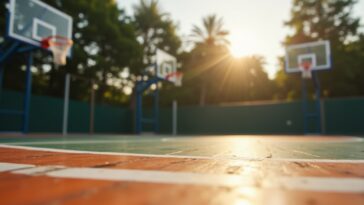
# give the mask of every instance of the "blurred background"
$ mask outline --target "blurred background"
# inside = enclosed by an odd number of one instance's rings
[[[201,0],[197,1],[185,0],[101,0],[46,0],[45,2],[74,17],[74,39],[73,56],[65,67],[55,68],[49,53],[37,51],[32,69],[33,79],[30,131],[35,132],[59,132],[61,128],[65,73],[71,73],[83,78],[74,79],[71,83],[70,129],[74,132],[84,132],[88,125],[90,93],[90,80],[97,82],[96,99],[96,132],[133,132],[134,86],[137,80],[148,78],[143,72],[153,62],[154,48],[160,48],[178,57],[179,67],[184,74],[183,87],[175,87],[167,83],[159,84],[162,108],[160,118],[162,122],[161,132],[170,133],[170,107],[173,100],[177,100],[180,106],[180,127],[181,133],[301,133],[303,129],[300,103],[301,95],[301,74],[288,75],[284,71],[284,47],[288,45],[320,40],[329,40],[331,44],[333,63],[333,70],[318,73],[321,83],[324,108],[325,132],[329,134],[364,134],[363,122],[364,109],[364,29],[362,20],[364,16],[364,0],[290,0],[270,1],[258,0],[254,1],[240,0]],[[13,108],[21,106],[22,93],[25,87],[25,57],[20,54],[5,64],[5,70],[0,97],[0,107]],[[0,116],[0,129],[18,129],[20,119]],[[0,15],[0,42],[5,41],[6,15]],[[2,1],[0,9],[2,14],[6,13],[8,6],[7,1]],[[146,99],[144,107],[151,107],[152,100]],[[309,98],[315,100],[312,88],[309,93]]]

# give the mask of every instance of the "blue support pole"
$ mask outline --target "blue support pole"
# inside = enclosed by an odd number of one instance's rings
[[[322,133],[321,106],[320,97],[321,99],[321,89],[319,80],[317,74],[313,71],[312,75],[315,92],[315,98],[316,96],[315,103],[315,108],[313,112],[309,112],[308,105],[309,105],[309,101],[307,97],[307,92],[308,94],[307,87],[307,83],[305,79],[302,79],[302,108],[304,116],[304,134],[309,134],[309,122],[311,119],[316,120],[316,128],[313,133],[320,134]]]
[[[4,68],[2,63],[0,63],[0,100],[1,102],[2,92],[2,86],[3,82]]]
[[[2,63],[11,55],[17,51],[18,47],[21,44],[18,42],[13,42],[8,50],[7,48],[6,51],[6,52],[1,53],[0,59],[0,63]]]
[[[302,106],[304,125],[304,134],[308,134],[308,121],[307,116],[308,112],[307,107],[308,107],[307,102],[307,92],[306,81],[303,77],[302,79]]]
[[[4,61],[6,57],[6,55],[5,57],[1,48],[0,50],[0,60],[1,58],[0,63],[0,100],[1,102],[2,92],[3,81],[4,71]],[[6,14],[6,28],[4,37],[7,38],[8,38],[9,28],[10,22],[9,24],[10,20],[10,13],[7,9]],[[3,44],[5,44],[4,41]]]
[[[135,130],[136,134],[140,134],[142,131],[142,100],[143,90],[141,90],[141,82],[137,82],[136,87],[136,109],[135,126]]]
[[[24,98],[23,109],[23,133],[28,133],[29,131],[29,122],[30,106],[30,102],[32,86],[32,77],[31,68],[33,64],[33,56],[31,52],[28,55],[28,59],[26,71],[26,90]]]
[[[156,74],[155,85],[156,85],[156,89],[154,93],[154,132],[157,133],[159,132],[159,89],[158,84],[159,80]],[[154,69],[155,73],[158,73],[158,64],[156,63],[152,66],[154,66]],[[155,53],[155,56],[157,56],[157,50]]]
[[[320,101],[321,97],[321,88],[319,79],[316,72],[313,72],[313,76],[315,91],[316,98],[316,102],[315,107],[316,105],[317,121],[317,133],[322,133],[321,117],[321,105]]]
[[[156,83],[156,90],[154,92],[154,129],[155,133],[158,133],[159,131],[159,92],[158,83]]]
[[[19,53],[24,53],[31,52],[38,49],[37,47],[33,46],[23,46],[25,47],[18,48],[17,51]]]
[[[155,76],[155,77],[145,82],[141,81],[142,82],[137,82],[136,87],[136,109],[135,126],[135,130],[137,134],[141,133],[143,129],[143,123],[151,123],[153,126],[155,134],[159,132],[159,93],[158,82],[164,79],[162,79]],[[156,89],[153,93],[152,95],[154,99],[153,100],[153,117],[150,119],[144,119],[143,116],[142,100],[144,92],[153,84],[157,85]],[[157,72],[157,64],[153,64],[156,74]]]

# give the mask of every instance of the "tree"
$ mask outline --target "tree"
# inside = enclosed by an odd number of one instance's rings
[[[203,27],[200,27],[196,25],[193,26],[191,37],[192,37],[192,41],[197,44],[203,44],[211,46],[218,45],[228,45],[230,44],[226,37],[228,36],[229,32],[222,27],[224,27],[224,23],[222,18],[218,18],[217,15],[213,14],[213,15],[206,16],[203,20]]]
[[[156,75],[153,69],[147,69],[152,67],[156,60],[155,57],[157,49],[161,49],[170,54],[179,58],[179,50],[181,46],[181,40],[177,33],[177,26],[171,18],[170,14],[165,12],[160,9],[159,4],[157,0],[140,0],[138,4],[134,6],[133,22],[137,32],[138,40],[142,47],[143,51],[143,63],[136,72],[133,72],[133,75],[137,76],[137,79],[141,77],[147,77],[144,75]],[[165,96],[162,99],[165,103],[167,98],[169,104],[173,99],[170,98],[175,94],[169,90],[170,86],[164,86],[161,90]],[[145,102],[149,105],[153,103],[153,101],[146,99]],[[132,108],[134,108],[134,103],[135,99],[132,99],[130,103]],[[136,88],[135,86],[133,92],[133,97],[136,98]]]
[[[132,24],[126,21],[126,17],[123,11],[118,9],[116,2],[113,0],[102,1],[94,0],[83,0],[81,1],[63,1],[63,9],[75,17],[74,28],[76,43],[74,48],[76,52],[75,57],[77,60],[69,64],[69,69],[78,69],[78,73],[99,80],[100,84],[99,95],[99,99],[108,98],[112,101],[116,96],[111,94],[114,86],[110,82],[120,78],[120,74],[126,67],[130,70],[135,70],[139,67],[141,59],[141,48],[136,40],[136,33]],[[119,89],[123,86],[118,85]]]
[[[34,65],[38,68],[34,75],[34,89],[40,94],[44,94],[56,96],[62,96],[63,90],[64,75],[66,72],[78,75],[88,79],[92,79],[98,82],[99,86],[98,95],[98,100],[105,102],[119,103],[126,100],[125,95],[122,91],[123,86],[130,86],[130,80],[126,79],[121,79],[120,74],[126,69],[133,71],[140,67],[142,60],[142,49],[137,41],[136,32],[133,24],[128,19],[123,10],[119,10],[117,6],[116,1],[112,0],[98,1],[100,0],[79,0],[75,1],[61,0],[49,0],[44,2],[57,8],[73,17],[74,23],[73,29],[74,33],[73,38],[74,42],[73,51],[73,57],[66,66],[58,69],[54,68],[47,52],[40,53],[36,53]],[[73,85],[71,95],[77,99],[88,99],[90,84],[86,81],[81,81]]]
[[[331,43],[335,45],[339,43],[344,44],[349,38],[357,35],[360,23],[360,19],[351,17],[351,13],[355,4],[357,3],[357,0],[318,0],[314,1],[308,0],[294,0],[291,12],[291,19],[284,24],[295,31],[294,35],[286,37],[286,43],[301,43],[310,40],[326,39],[331,41]]]
[[[268,75],[264,69],[265,64],[265,59],[260,56],[250,56],[246,57],[243,57],[239,59],[232,59],[230,65],[229,70],[225,72],[224,79],[224,84],[219,85],[220,89],[219,95],[223,98],[225,102],[254,101],[260,101],[271,100],[273,96],[274,87],[273,82],[269,79]]]
[[[154,63],[154,59],[155,53],[157,48],[161,49],[175,56],[178,56],[178,51],[181,45],[181,41],[179,37],[176,33],[177,26],[175,24],[171,19],[169,14],[162,12],[160,8],[157,0],[140,0],[139,4],[134,6],[134,23],[137,30],[137,33],[143,48],[144,52],[144,60],[143,60],[145,67],[141,68],[142,69]]]
[[[213,83],[211,76],[214,75],[213,71],[217,70],[219,66],[230,54],[227,46],[230,42],[226,38],[229,32],[224,29],[223,19],[219,18],[215,15],[209,15],[209,16],[202,18],[203,26],[201,27],[194,25],[192,30],[191,39],[195,44],[194,48],[191,52],[191,56],[189,60],[188,67],[192,69],[190,69],[190,77],[193,77],[194,81],[200,85],[200,98],[199,102],[200,106],[204,106],[206,103],[206,99],[208,87]]]
[[[286,37],[284,44],[287,45],[319,40],[329,40],[331,43],[333,62],[333,69],[329,72],[323,72],[319,74],[322,81],[323,92],[325,96],[332,97],[362,95],[364,94],[360,77],[362,72],[362,68],[364,65],[360,59],[360,54],[364,48],[360,44],[358,31],[360,24],[360,19],[352,17],[351,12],[358,0],[319,0],[315,1],[307,0],[294,0],[291,12],[291,19],[284,24],[294,30],[294,34]],[[298,98],[300,93],[295,90],[300,90],[299,79],[295,77],[283,77],[285,72],[279,72],[277,76],[277,83],[281,88],[285,87],[279,95],[291,98]]]

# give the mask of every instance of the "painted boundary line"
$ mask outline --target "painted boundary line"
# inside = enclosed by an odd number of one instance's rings
[[[181,137],[177,138],[162,138],[150,139],[142,138],[137,141],[128,139],[115,139],[103,140],[97,139],[93,141],[87,140],[75,140],[69,141],[65,140],[53,141],[26,142],[12,142],[8,145],[14,145],[18,146],[27,145],[47,145],[80,144],[93,144],[106,143],[121,142],[126,143],[130,142],[134,143],[155,142],[174,142],[174,141],[178,142],[188,140],[194,140],[201,141],[208,140],[216,142],[222,140],[221,138],[207,137],[199,137],[195,138],[189,137]],[[335,140],[321,141],[291,140],[281,142],[288,143],[311,143],[309,142],[330,144],[335,143],[345,143],[364,142],[364,138],[354,137],[343,137],[339,138],[335,138]],[[249,141],[254,142],[277,142],[273,139],[267,138],[248,138],[250,137],[242,138],[236,138],[229,136],[223,139],[226,142],[234,142],[237,140]],[[311,137],[315,140],[316,138]],[[302,138],[305,139],[310,139],[308,138]],[[286,138],[289,139],[289,137]]]
[[[30,176],[46,176],[56,178],[95,180],[117,181],[147,183],[167,184],[176,185],[189,185],[212,186],[219,186],[236,188],[243,187],[270,189],[296,190],[303,191],[329,192],[346,193],[356,193],[360,194],[364,193],[364,179],[358,178],[331,178],[309,177],[280,177],[269,179],[265,179],[249,176],[229,175],[223,174],[219,175],[209,174],[200,174],[185,172],[149,171],[143,170],[120,170],[100,168],[70,168],[59,166],[36,166],[25,164],[0,163],[0,172],[9,172],[13,174],[18,174]]]
[[[231,157],[216,157],[194,156],[170,155],[143,154],[124,153],[108,152],[83,151],[60,149],[44,148],[28,147],[22,146],[6,145],[0,144],[0,148],[20,149],[24,150],[35,151],[54,152],[57,153],[80,154],[102,155],[115,156],[133,157],[160,158],[166,158],[189,159],[213,160],[225,160],[248,161],[261,161],[294,162],[320,163],[334,163],[355,164],[364,164],[364,160],[346,160],[324,159],[296,159],[274,158],[253,158]]]

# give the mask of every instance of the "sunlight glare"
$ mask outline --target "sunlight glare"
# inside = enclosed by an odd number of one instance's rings
[[[244,199],[241,199],[237,201],[233,204],[236,205],[251,205],[253,204],[249,201]]]
[[[127,86],[126,85],[123,89],[124,94],[127,95],[131,95],[133,90],[131,87]]]
[[[229,36],[230,46],[230,51],[231,55],[235,58],[240,58],[255,55],[261,56],[265,56],[266,62],[267,62],[266,66],[266,70],[268,74],[270,79],[274,78],[278,67],[276,61],[276,57],[270,58],[270,51],[274,50],[274,48],[270,47],[265,40],[264,35],[260,34],[256,34],[251,31],[247,31],[239,30],[241,31],[236,33],[244,33],[244,36],[238,35],[233,33]],[[283,51],[281,55],[283,55]]]
[[[249,55],[253,54],[248,51],[249,50],[246,46],[246,44],[244,45],[231,44],[233,45],[230,48],[230,53],[231,53],[233,57],[238,58],[244,57],[247,56],[251,56]]]
[[[230,47],[230,51],[233,56],[237,58],[259,54],[261,53],[262,49],[264,49],[255,36],[251,34],[250,35],[240,36],[234,35],[232,34],[229,39],[231,43]]]

